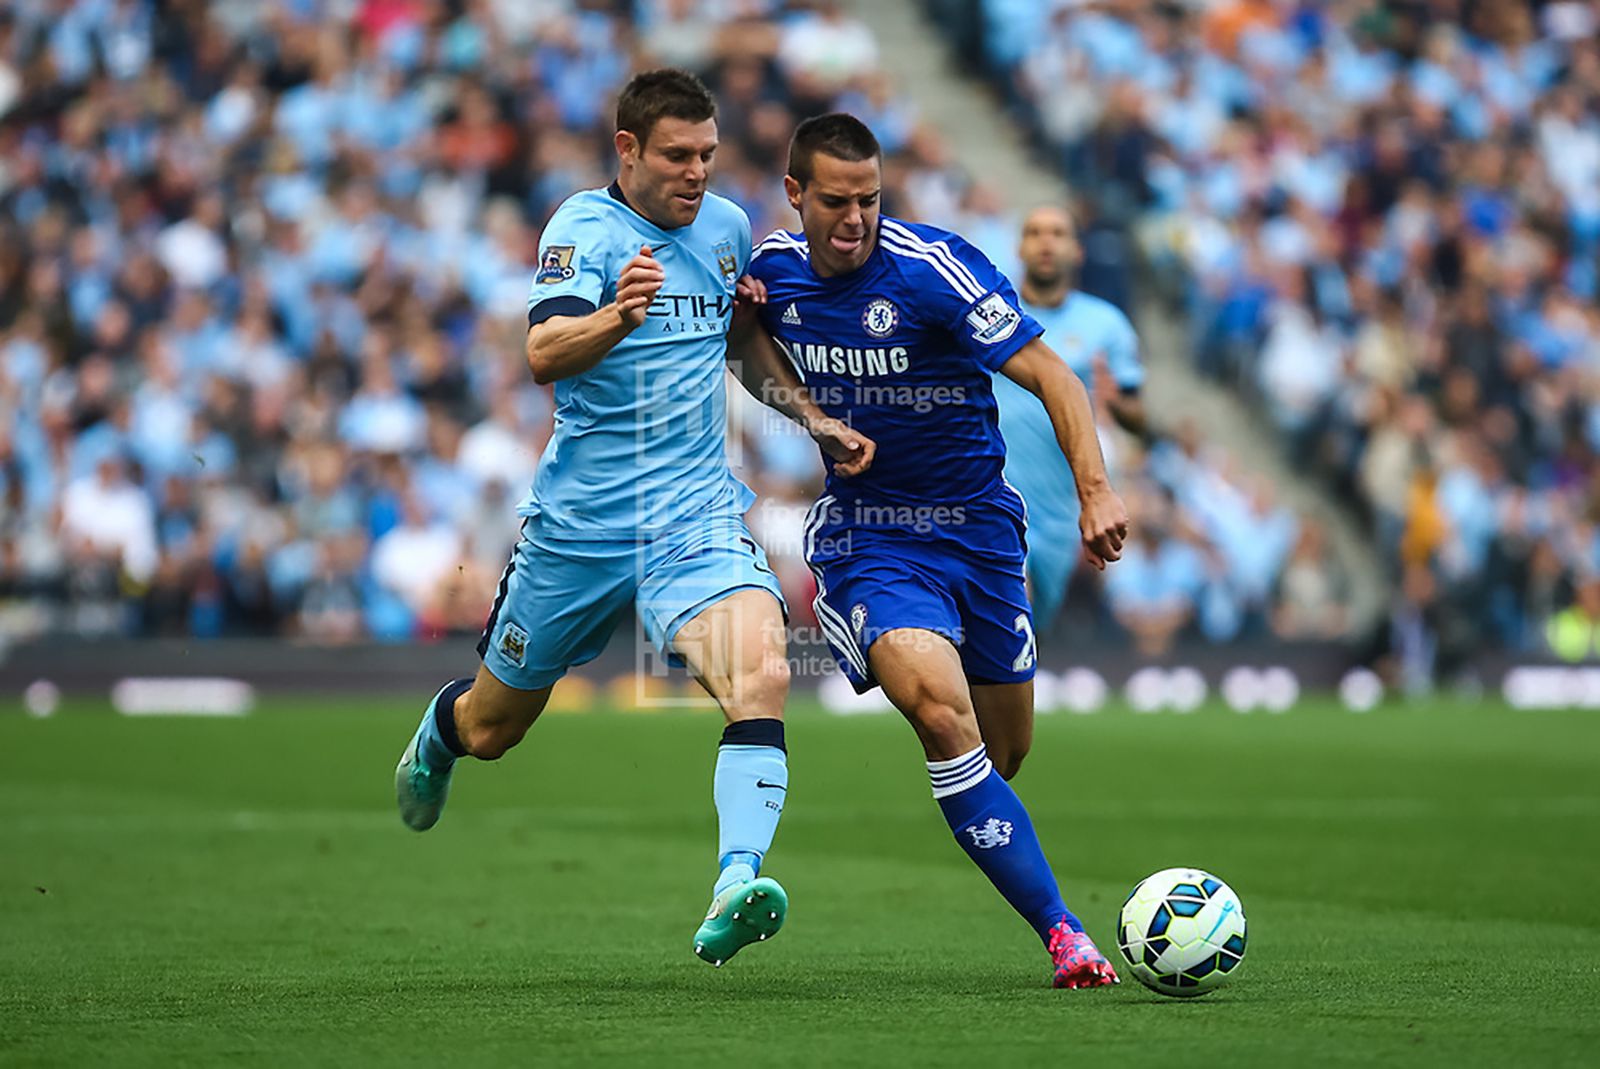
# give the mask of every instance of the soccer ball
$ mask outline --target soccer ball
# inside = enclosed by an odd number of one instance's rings
[[[1199,869],[1173,868],[1157,872],[1138,884],[1120,909],[1117,930],[1119,948],[1134,978],[1158,993],[1176,997],[1195,997],[1217,989],[1233,975],[1243,958],[1246,946],[1246,919],[1237,895],[1217,877]]]

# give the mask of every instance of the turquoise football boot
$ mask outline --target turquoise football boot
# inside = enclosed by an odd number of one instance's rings
[[[441,767],[431,767],[425,758],[421,744],[424,726],[435,713],[435,706],[445,688],[441,689],[427,707],[423,718],[398,764],[395,775],[397,803],[403,823],[418,832],[427,830],[436,824],[440,817],[448,795],[454,764],[453,760]]]
[[[702,959],[719,967],[746,945],[767,940],[781,929],[786,919],[788,902],[786,892],[774,879],[760,877],[750,881],[732,885],[716,896],[706,917],[694,937],[694,952]]]

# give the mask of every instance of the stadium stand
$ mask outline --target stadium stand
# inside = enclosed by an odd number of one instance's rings
[[[0,16],[0,586],[0,627],[6,634],[291,635],[318,642],[418,638],[478,628],[516,529],[511,515],[548,433],[551,393],[529,381],[521,360],[525,300],[540,225],[569,190],[605,183],[611,164],[609,99],[631,70],[668,62],[702,71],[720,96],[723,140],[716,187],[748,208],[758,233],[792,222],[777,179],[795,117],[837,105],[869,120],[889,150],[887,209],[966,231],[1011,269],[1017,207],[953,162],[939,135],[882,75],[872,32],[833,3],[665,0],[292,3],[23,0]],[[1341,632],[1340,581],[1316,534],[1187,429],[1150,450],[1106,436],[1147,532],[1108,587],[1084,586],[1081,611],[1115,617],[1157,650],[1183,632],[1220,640],[1276,629],[1292,638]],[[801,614],[810,599],[810,577],[799,556],[800,520],[820,477],[812,445],[764,408],[737,402],[739,471],[763,496],[753,521]]]
[[[1547,621],[1597,569],[1600,317],[1595,304],[1600,258],[1600,5],[1579,2],[1309,3],[1250,0],[1161,4],[934,0],[944,25],[966,28],[963,53],[989,76],[1116,240],[1138,248],[1151,279],[1192,326],[1192,358],[1209,374],[1260,401],[1298,464],[1316,472],[1361,512],[1390,569],[1395,607],[1375,642],[1422,674],[1457,672],[1483,647],[1539,648]],[[1084,285],[1120,299],[1119,284],[1088,271]],[[1288,601],[1317,596],[1297,571]],[[1281,604],[1281,620],[1306,617]]]

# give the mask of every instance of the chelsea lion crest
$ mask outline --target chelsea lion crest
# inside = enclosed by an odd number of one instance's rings
[[[899,316],[896,306],[888,299],[879,298],[872,301],[864,308],[861,320],[863,328],[868,334],[876,338],[883,338],[892,334],[898,324]]]

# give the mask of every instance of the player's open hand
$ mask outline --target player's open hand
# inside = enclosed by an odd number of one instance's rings
[[[813,438],[835,463],[833,474],[848,478],[861,474],[870,468],[876,451],[876,443],[868,437],[856,431],[843,421],[832,417],[825,417],[811,422],[810,433]]]
[[[1080,530],[1087,559],[1097,569],[1104,570],[1107,564],[1120,559],[1122,547],[1128,535],[1129,521],[1125,506],[1116,493],[1108,487],[1083,495],[1081,502]]]
[[[648,308],[664,283],[664,267],[654,259],[650,245],[644,245],[638,254],[625,265],[618,281],[616,302],[620,315],[631,330],[643,324]]]

